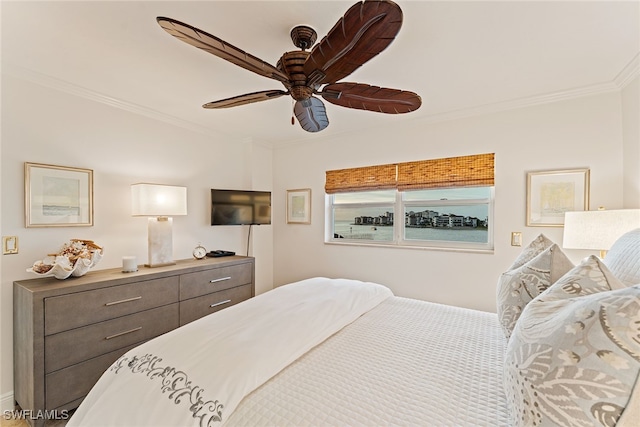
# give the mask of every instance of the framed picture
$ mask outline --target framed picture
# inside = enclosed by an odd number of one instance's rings
[[[527,173],[527,211],[526,226],[556,226],[560,227],[564,225],[564,213],[570,211],[584,211],[589,209],[589,169],[573,169],[569,170],[531,172]]]
[[[287,190],[287,223],[291,224],[295,223],[300,224],[311,224],[311,189],[296,189],[294,190]]]
[[[88,226],[93,226],[93,170],[33,163],[25,163],[25,213],[26,227]]]

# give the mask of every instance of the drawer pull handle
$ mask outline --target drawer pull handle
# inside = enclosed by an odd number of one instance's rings
[[[125,331],[112,335],[105,337],[106,341],[107,340],[121,336],[127,334],[143,329],[142,328],[141,326],[139,327]]]
[[[106,303],[105,306],[110,306],[127,302],[129,302],[141,299],[142,298],[141,296],[137,296],[137,297],[130,298],[122,300]]]
[[[231,299],[229,299],[227,300],[212,304],[209,306],[212,308],[229,303],[231,302]]]
[[[227,277],[226,277],[215,279],[210,280],[210,283],[222,282],[223,281],[229,280],[232,278],[229,276]]]

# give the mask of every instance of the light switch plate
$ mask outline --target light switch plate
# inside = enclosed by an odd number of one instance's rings
[[[511,235],[511,246],[522,246],[522,233],[520,232],[512,232]]]
[[[17,254],[18,252],[18,237],[16,236],[3,236],[3,253],[4,255],[9,254]]]

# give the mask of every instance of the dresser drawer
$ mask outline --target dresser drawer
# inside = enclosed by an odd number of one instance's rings
[[[137,345],[135,344],[86,361],[52,373],[45,376],[45,396],[46,408],[51,409],[57,408],[86,396],[101,376],[118,358]]]
[[[178,300],[179,290],[178,286],[179,280],[177,275],[164,278],[133,283],[49,298],[45,299],[45,335],[48,335],[122,316],[160,306],[165,305]]]
[[[188,299],[218,291],[244,285],[252,282],[252,264],[247,263],[243,264],[223,267],[197,272],[180,275],[180,300]]]
[[[117,349],[136,343],[148,340],[178,327],[179,315],[179,304],[177,303],[148,310],[52,335],[45,337],[45,373],[49,373]]]
[[[180,302],[180,326],[207,315],[248,299],[252,297],[251,286],[249,284],[225,290],[194,298]]]

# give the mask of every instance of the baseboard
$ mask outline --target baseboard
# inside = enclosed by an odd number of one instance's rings
[[[14,406],[15,404],[14,399],[14,395],[13,391],[12,391],[0,396],[0,409],[4,414],[4,411],[9,411],[14,410]]]

